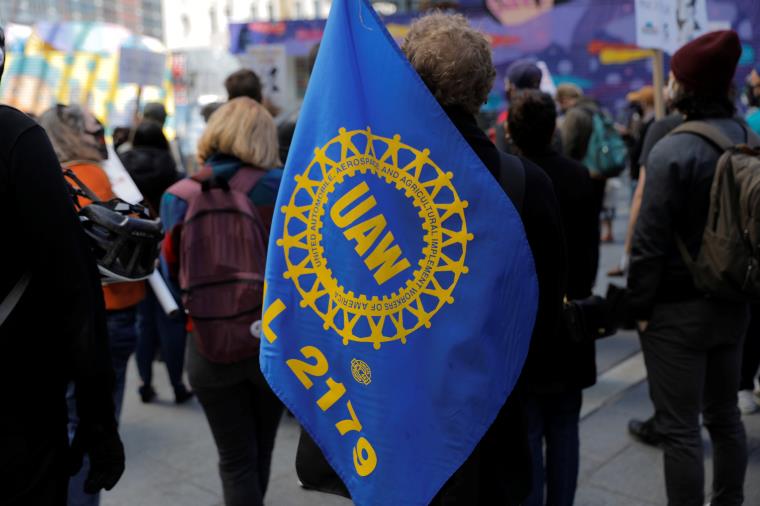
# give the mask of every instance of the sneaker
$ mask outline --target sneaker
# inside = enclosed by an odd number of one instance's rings
[[[149,403],[156,399],[157,394],[151,385],[144,385],[138,388],[138,392],[143,403]]]
[[[741,413],[746,415],[751,414],[757,411],[760,407],[757,403],[754,394],[752,390],[740,390],[738,393],[738,406]]]
[[[644,421],[633,419],[628,422],[628,431],[638,441],[647,445],[654,446],[659,446],[662,439],[660,435],[654,427],[654,416]]]

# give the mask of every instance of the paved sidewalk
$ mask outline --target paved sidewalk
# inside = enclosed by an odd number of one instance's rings
[[[646,390],[645,373],[636,336],[628,331],[601,341],[597,348],[597,360],[600,377],[596,386],[584,392],[583,419],[581,425],[581,470],[576,504],[580,506],[648,506],[665,504],[661,452],[634,442],[626,432],[627,420],[632,417],[646,418],[652,411]],[[214,506],[223,504],[217,469],[216,450],[200,406],[195,401],[178,407],[168,401],[147,405],[140,404],[137,394],[137,370],[131,363],[121,429],[127,452],[127,471],[117,487],[103,496],[102,506]],[[298,425],[287,416],[282,422],[276,442],[267,506],[344,506],[352,503],[342,498],[300,489],[293,469],[298,436]],[[746,505],[760,505],[760,414],[745,417],[750,449],[750,462],[746,482]],[[620,244],[604,245],[598,287],[607,287],[607,280],[603,275],[619,258],[622,248]],[[172,399],[163,364],[155,364],[156,387],[161,398]],[[616,225],[617,238],[622,239],[625,217],[621,216]],[[711,465],[708,448],[706,467],[708,485]]]

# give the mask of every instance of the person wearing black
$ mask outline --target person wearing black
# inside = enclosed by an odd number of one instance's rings
[[[186,340],[186,320],[183,316],[171,317],[167,316],[149,285],[145,297],[138,307],[138,338],[135,356],[139,374],[143,384],[137,389],[143,403],[151,402],[158,396],[152,385],[152,368],[156,350],[160,348],[161,356],[165,364],[174,393],[175,403],[180,404],[187,402],[194,394],[187,389],[183,380],[184,360]],[[121,161],[142,194],[153,215],[159,216],[160,200],[165,190],[180,179],[168,142],[163,133],[160,124],[155,121],[146,120],[139,124],[135,131],[131,149],[119,154]]]
[[[441,105],[444,112],[494,178],[493,184],[501,187],[519,211],[534,258],[539,288],[538,309],[529,353],[535,353],[534,349],[550,350],[558,339],[567,270],[567,261],[559,205],[549,178],[540,167],[529,160],[500,152],[477,124],[475,114],[485,101],[495,76],[489,44],[482,34],[471,28],[464,16],[435,13],[416,20],[407,35],[402,48],[412,65]],[[532,465],[526,417],[526,375],[524,372],[491,426],[468,458],[446,483],[431,502],[432,506],[454,505],[481,506],[498,504],[509,506],[522,504],[531,491]],[[306,434],[302,434],[297,457],[296,468],[304,487],[347,496],[346,490],[315,444]],[[440,72],[443,65],[448,72]]]
[[[168,142],[163,133],[160,125],[152,121],[143,121],[136,127],[131,149],[119,154],[119,158],[144,197],[152,213],[157,215],[160,205],[161,196],[165,190],[180,178],[176,165],[170,151]]]
[[[559,206],[549,177],[531,161],[500,152],[477,125],[475,114],[488,95],[495,76],[489,44],[481,34],[470,27],[463,16],[439,14],[427,15],[413,23],[402,47],[408,59],[441,105],[449,118],[504,191],[518,206],[535,262],[539,286],[538,311],[531,344],[531,354],[536,349],[550,349],[557,339],[567,270],[567,262]],[[517,386],[472,454],[444,486],[432,504],[493,505],[520,505],[531,491],[531,461],[525,416],[526,375],[524,371]],[[522,206],[513,174],[524,173]],[[440,66],[446,66],[449,72],[440,72]]]
[[[663,446],[666,490],[670,505],[704,505],[704,475],[701,424],[707,428],[712,443],[713,465],[712,504],[737,505],[743,503],[743,486],[747,463],[746,435],[737,405],[742,344],[748,322],[748,305],[707,296],[698,291],[676,245],[676,236],[681,239],[692,258],[698,252],[706,223],[712,182],[721,151],[707,141],[691,133],[673,133],[657,143],[647,158],[647,175],[640,212],[634,234],[628,286],[628,304],[630,316],[638,320],[651,397],[655,410],[655,427]],[[697,38],[677,51],[671,60],[672,104],[688,120],[704,120],[737,144],[748,141],[747,126],[733,118],[735,111],[731,88],[733,76],[741,53],[740,40],[734,31],[715,31]]]
[[[531,494],[523,504],[527,506],[559,505],[573,505],[579,468],[579,420],[582,401],[582,390],[596,383],[595,345],[593,339],[576,344],[559,328],[558,339],[546,342],[547,346],[532,345],[524,370],[529,435],[533,462],[533,484]],[[543,169],[552,181],[558,200],[566,242],[568,264],[566,296],[568,300],[579,300],[591,296],[596,274],[599,252],[598,223],[589,173],[583,165],[554,151],[551,146],[556,123],[556,109],[552,97],[537,90],[528,90],[517,96],[510,107],[508,125],[510,136],[520,153]]]
[[[3,484],[0,488],[0,504],[13,506],[66,504],[69,475],[78,471],[84,454],[88,454],[92,465],[84,487],[91,492],[113,488],[124,470],[124,452],[117,430],[112,397],[114,378],[109,355],[104,305],[97,268],[76,214],[54,151],[42,128],[26,115],[10,107],[0,105],[0,212],[4,218],[3,231],[6,239],[0,252],[0,383],[6,386],[3,392],[3,415],[0,419],[0,472]],[[81,421],[70,449],[68,444],[66,390],[70,380],[76,384],[76,409]],[[0,28],[0,78],[4,59],[4,36]]]

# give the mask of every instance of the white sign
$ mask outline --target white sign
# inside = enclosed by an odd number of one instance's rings
[[[108,159],[103,162],[103,168],[107,175],[115,196],[132,204],[139,204],[144,198],[110,143],[107,145],[108,155]]]
[[[245,56],[242,58],[242,62],[259,76],[262,84],[262,91],[264,96],[269,98],[275,105],[282,106],[284,101],[286,82],[286,53],[285,46],[281,44],[269,44],[265,45],[248,46]]]
[[[541,70],[542,74],[540,85],[540,90],[543,92],[548,94],[553,97],[556,95],[556,87],[551,73],[548,67],[544,61],[537,61],[536,63],[537,67]]]
[[[661,49],[667,53],[672,54],[687,42],[709,31],[706,0],[636,0],[635,5],[636,13],[636,42],[638,46],[644,48]]]
[[[144,49],[123,47],[120,51],[119,64],[119,82],[123,84],[135,84],[143,86],[162,86],[164,82],[166,73],[166,55],[164,54],[145,50]]]

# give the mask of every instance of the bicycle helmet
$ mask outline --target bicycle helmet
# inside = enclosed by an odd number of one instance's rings
[[[69,169],[63,173],[77,183],[78,188],[70,186],[76,203],[78,195],[90,199],[92,203],[78,209],[79,218],[85,232],[89,239],[100,273],[109,281],[137,281],[147,279],[154,270],[163,237],[163,232],[160,220],[152,220],[145,206],[130,204],[118,198],[105,202],[99,200]]]

